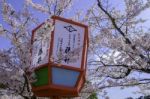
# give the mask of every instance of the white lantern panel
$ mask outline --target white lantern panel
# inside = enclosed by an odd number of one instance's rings
[[[49,53],[50,44],[51,36],[51,26],[50,28],[51,24],[50,26],[51,23],[48,23],[48,22],[44,24],[39,28],[35,31],[33,40],[32,51],[32,67],[36,67],[41,65],[44,64],[48,63]]]
[[[57,20],[55,22],[54,39],[54,44],[52,56],[54,60],[54,63],[56,63],[60,64],[74,67],[79,68],[81,68],[82,54],[83,47],[84,41],[85,28],[83,27],[82,27],[72,24],[62,21],[58,20]]]

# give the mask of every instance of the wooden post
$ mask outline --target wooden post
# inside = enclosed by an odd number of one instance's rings
[[[61,97],[57,96],[54,96],[50,97],[50,99],[61,99]]]

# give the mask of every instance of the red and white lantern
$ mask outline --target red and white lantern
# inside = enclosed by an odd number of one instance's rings
[[[87,55],[88,43],[89,39],[88,38],[88,26],[85,25],[74,21],[63,18],[57,16],[53,16],[52,18],[53,22],[51,21],[46,21],[48,22],[42,24],[35,29],[33,30],[32,39],[32,46],[33,44],[32,53],[31,67],[36,69],[35,70],[35,74],[37,75],[37,82],[33,83],[32,84],[32,89],[36,96],[42,96],[78,96],[79,93],[84,84],[85,80],[86,68]]]

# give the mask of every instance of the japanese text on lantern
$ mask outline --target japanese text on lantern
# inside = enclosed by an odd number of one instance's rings
[[[51,35],[50,35],[52,30],[51,27],[51,22],[47,22],[43,24],[38,28],[34,31],[33,43],[32,48],[32,67],[36,67],[46,63],[48,63],[49,54],[48,50],[49,52],[50,45]]]
[[[64,65],[80,68],[81,64],[82,56],[83,45],[84,39],[84,28],[70,23],[65,22],[58,20],[57,19],[55,23],[54,36],[54,44],[52,56],[54,60],[55,63],[58,63]]]

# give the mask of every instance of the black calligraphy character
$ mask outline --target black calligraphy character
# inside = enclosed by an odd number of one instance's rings
[[[75,48],[76,36],[74,33],[73,38],[73,48]]]
[[[66,47],[65,52],[66,53],[68,53],[70,51],[70,47]]]
[[[64,61],[67,63],[69,63],[70,58],[69,60],[69,58],[65,58]]]
[[[38,59],[38,63],[37,61],[38,64],[42,61],[40,56]]]
[[[38,55],[41,55],[43,53],[42,49],[42,47],[39,51]]]
[[[75,28],[70,25],[68,26],[64,26],[64,28],[68,29],[66,30],[70,32],[77,31]]]
[[[66,63],[70,63],[69,62],[70,59],[67,57],[66,56],[64,60]],[[66,55],[70,50],[70,47],[66,47],[65,51]]]

